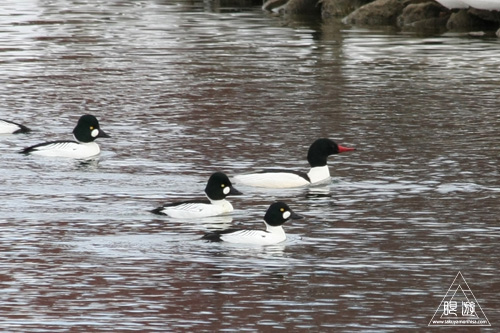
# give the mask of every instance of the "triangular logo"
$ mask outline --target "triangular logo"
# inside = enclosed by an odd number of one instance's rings
[[[429,323],[428,326],[491,326],[482,309],[460,271],[459,271],[448,290]]]

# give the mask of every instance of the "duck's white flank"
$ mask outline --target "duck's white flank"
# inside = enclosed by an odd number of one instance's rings
[[[45,145],[41,145],[32,150],[29,154],[51,157],[58,157],[81,158],[87,158],[95,156],[100,153],[100,148],[98,144],[94,142],[89,142],[81,143],[69,141],[63,141],[59,142],[49,143]]]
[[[13,123],[1,120],[0,121],[0,134],[11,134],[20,129],[19,126]]]
[[[284,230],[282,226],[274,226],[266,225],[266,231],[260,230],[241,230],[226,234],[221,235],[220,237],[222,241],[230,243],[250,244],[263,245],[269,245],[276,244],[286,241],[286,235]]]
[[[176,205],[169,206],[165,206],[161,211],[162,214],[165,214],[173,218],[198,218],[214,216],[228,214],[233,211],[233,207],[230,202],[224,199],[220,200],[213,200],[209,203],[199,203],[195,202],[191,203],[183,203]]]
[[[306,186],[310,184],[306,179],[296,174],[287,172],[268,172],[264,173],[260,173],[246,174],[237,175],[233,177],[236,184],[242,184],[255,187],[272,188],[284,188],[299,187]]]
[[[327,165],[323,166],[311,168],[307,175],[309,180],[296,173],[283,171],[275,172],[267,172],[247,174],[238,175],[234,176],[235,183],[238,184],[238,183],[254,187],[273,188],[287,188],[302,187],[314,184],[329,182],[331,178],[329,169]]]

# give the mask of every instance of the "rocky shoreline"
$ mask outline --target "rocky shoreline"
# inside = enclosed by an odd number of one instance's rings
[[[457,32],[468,32],[475,35],[496,35],[500,38],[500,12],[471,8],[449,9],[434,0],[287,0],[268,0],[263,6],[264,10],[271,11],[285,15],[315,15],[326,20],[333,18],[340,18],[344,24],[369,27],[378,26],[392,26],[404,31],[425,32],[429,33],[450,31]]]

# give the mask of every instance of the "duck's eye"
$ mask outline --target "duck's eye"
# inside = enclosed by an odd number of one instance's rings
[[[94,128],[93,126],[90,126],[90,127],[91,132]]]
[[[225,184],[221,184],[221,188],[224,188],[226,185]]]
[[[286,210],[284,208],[280,208],[280,211],[283,212]]]

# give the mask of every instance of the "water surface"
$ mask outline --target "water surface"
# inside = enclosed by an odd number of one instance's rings
[[[499,149],[500,117],[498,111],[500,41],[449,34],[428,37],[302,21],[289,21],[263,14],[258,7],[221,7],[197,1],[96,2],[7,1],[0,16],[0,117],[24,123],[35,131],[28,135],[0,135],[0,149],[3,155],[0,215],[1,283],[0,327],[6,332],[125,331],[293,331],[424,330],[457,273],[461,271],[496,332],[500,318],[499,237]],[[167,201],[202,196],[206,180],[217,169],[232,175],[271,166],[307,170],[306,154],[309,144],[323,136],[359,150],[329,158],[332,183],[318,188],[270,191],[237,186],[245,195],[231,200],[236,210],[232,216],[183,221],[154,216],[148,211]],[[289,239],[281,245],[262,247],[202,243],[199,239],[206,231],[230,226],[259,227],[266,209],[273,200],[283,200],[306,218],[285,224]],[[112,138],[99,140],[103,152],[97,160],[85,162],[18,155],[21,148],[46,140],[68,139],[80,114],[94,113]]]

